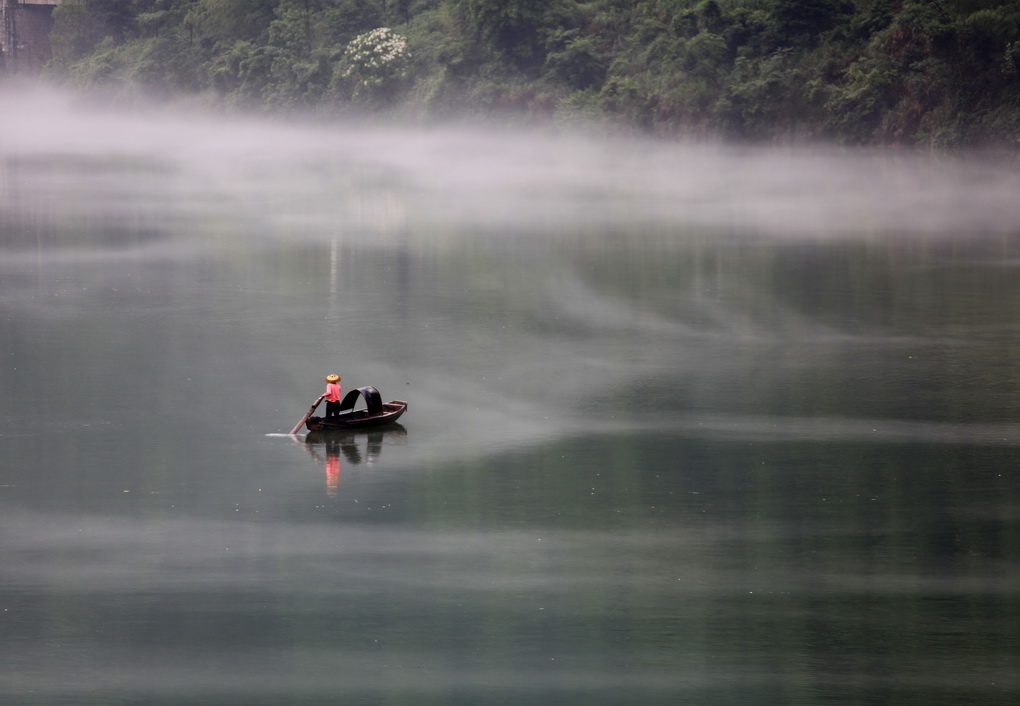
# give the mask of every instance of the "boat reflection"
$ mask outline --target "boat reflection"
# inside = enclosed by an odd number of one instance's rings
[[[306,435],[304,443],[311,456],[323,466],[325,472],[327,495],[334,497],[338,494],[341,474],[341,456],[350,465],[373,465],[379,458],[385,441],[401,440],[407,436],[406,428],[399,424],[394,423],[382,428],[376,428],[368,430],[312,431]]]

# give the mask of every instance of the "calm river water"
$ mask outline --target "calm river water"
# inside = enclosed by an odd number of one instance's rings
[[[761,150],[470,130],[404,132],[379,128],[305,127],[180,115],[101,113],[52,94],[4,95],[0,132],[0,703],[17,705],[648,704],[1016,704],[1020,693],[1020,174],[1016,164],[878,154]],[[328,372],[410,403],[399,427],[323,440],[286,435],[319,394]]]

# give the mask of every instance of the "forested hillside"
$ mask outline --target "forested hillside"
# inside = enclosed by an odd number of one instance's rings
[[[495,115],[515,121],[579,124],[663,134],[764,141],[825,140],[853,144],[912,145],[925,147],[1020,146],[1020,4],[1015,0],[502,0],[66,0],[54,13],[52,76],[81,88],[103,88],[111,98],[201,96],[209,103],[275,112],[307,111],[324,114],[380,113],[416,120]]]

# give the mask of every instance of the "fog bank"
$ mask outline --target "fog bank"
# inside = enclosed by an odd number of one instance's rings
[[[51,91],[8,91],[0,96],[0,206],[8,210],[21,193],[47,194],[71,215],[92,209],[91,199],[102,186],[107,211],[119,207],[108,198],[110,191],[124,195],[121,206],[134,211],[154,194],[176,197],[185,216],[216,216],[220,204],[242,205],[262,223],[266,233],[282,227],[316,237],[344,222],[346,230],[377,232],[403,228],[409,222],[478,226],[506,233],[565,223],[632,222],[636,216],[653,223],[800,238],[855,235],[881,231],[957,236],[1013,230],[1020,219],[1020,166],[971,155],[937,158],[915,154],[813,148],[758,148],[458,127],[423,129],[342,125],[301,125],[262,119],[163,111],[121,113],[79,105],[69,96]]]

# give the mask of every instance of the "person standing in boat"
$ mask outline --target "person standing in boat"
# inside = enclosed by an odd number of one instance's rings
[[[320,398],[326,400],[326,418],[338,417],[340,413],[341,387],[339,384],[342,378],[338,375],[334,374],[330,374],[325,377],[325,382],[327,383],[326,390]]]

